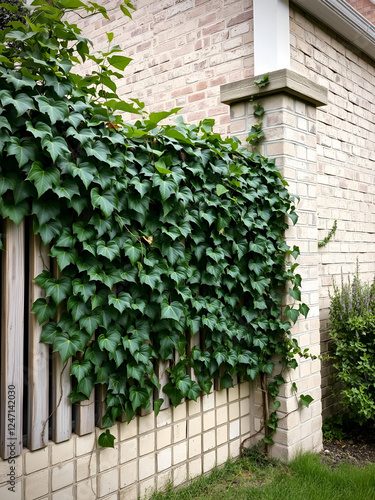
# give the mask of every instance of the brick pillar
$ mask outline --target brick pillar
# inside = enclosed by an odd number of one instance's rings
[[[287,242],[290,246],[297,245],[300,249],[298,273],[302,275],[302,301],[311,308],[307,318],[301,317],[293,327],[292,334],[297,340],[302,349],[308,347],[311,354],[320,355],[318,268],[317,193],[316,130],[316,107],[327,103],[327,90],[292,71],[284,69],[269,74],[269,85],[261,89],[252,83],[257,77],[221,87],[221,100],[231,107],[231,132],[243,141],[249,134],[252,124],[256,123],[249,97],[254,96],[264,108],[263,127],[266,138],[259,151],[265,156],[276,159],[276,164],[289,185],[289,192],[300,197],[297,207],[299,218],[297,225],[289,227],[285,236]],[[320,360],[300,360],[297,370],[290,370],[284,377],[289,382],[281,387],[280,397],[279,426],[274,440],[275,444],[271,449],[272,455],[285,459],[291,459],[299,449],[320,451],[322,445],[321,420],[321,371]],[[311,395],[314,399],[309,408],[301,406],[299,394]],[[293,299],[286,294],[284,303],[292,305]],[[298,390],[297,394],[291,391],[293,381],[297,384]]]

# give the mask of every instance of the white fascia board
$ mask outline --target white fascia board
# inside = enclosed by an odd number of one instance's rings
[[[291,1],[303,10],[311,14],[316,18],[368,55],[375,60],[375,26],[371,23],[345,0],[293,0]]]
[[[253,0],[254,43],[254,74],[258,75],[285,68],[290,68],[290,43],[289,20],[289,0]]]

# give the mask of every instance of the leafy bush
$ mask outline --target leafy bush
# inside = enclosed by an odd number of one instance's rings
[[[334,341],[333,350],[335,360],[336,376],[340,384],[341,403],[345,412],[351,420],[362,424],[369,420],[375,419],[375,286],[360,281],[358,266],[353,279],[345,283],[341,279],[341,286],[334,284],[334,292],[331,298],[330,317],[331,327],[330,334]]]

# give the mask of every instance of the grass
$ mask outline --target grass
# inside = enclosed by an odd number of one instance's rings
[[[308,454],[302,454],[287,465],[276,461],[263,458],[242,458],[234,462],[229,462],[221,469],[216,468],[210,476],[202,476],[192,481],[189,487],[174,490],[169,486],[164,493],[155,493],[150,500],[273,500],[277,499],[294,500],[375,500],[375,463],[361,468],[355,466],[344,464],[332,469],[325,464],[321,463],[318,455]]]

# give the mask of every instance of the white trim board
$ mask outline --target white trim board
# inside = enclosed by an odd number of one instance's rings
[[[370,22],[345,0],[293,0],[291,1],[303,10],[309,13],[354,45],[375,60],[375,26]]]

